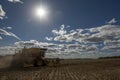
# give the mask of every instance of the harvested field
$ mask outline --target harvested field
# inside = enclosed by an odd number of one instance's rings
[[[58,64],[53,66],[41,67],[37,68],[33,67],[17,69],[5,69],[0,71],[0,80],[120,80],[120,59],[100,59],[98,60],[63,60],[62,59],[61,64]]]

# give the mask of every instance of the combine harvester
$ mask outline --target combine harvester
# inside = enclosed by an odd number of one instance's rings
[[[32,67],[32,66],[36,67],[43,66],[47,65],[47,61],[45,57],[45,52],[48,50],[45,48],[23,48],[23,49],[19,51],[15,54],[13,56],[13,60],[11,64],[12,67]]]

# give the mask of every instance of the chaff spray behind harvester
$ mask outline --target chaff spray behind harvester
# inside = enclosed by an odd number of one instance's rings
[[[13,56],[13,60],[11,65],[13,66],[11,67],[24,67],[35,66],[33,67],[43,66],[47,65],[47,61],[45,57],[45,52],[48,50],[45,48],[23,48],[23,49],[19,51],[15,54]]]

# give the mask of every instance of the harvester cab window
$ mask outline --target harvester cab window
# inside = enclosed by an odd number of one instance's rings
[[[40,53],[43,58],[45,55],[45,51],[43,50],[42,49]]]
[[[45,52],[48,50],[44,48],[42,49],[40,49],[40,53],[42,57],[45,57]]]

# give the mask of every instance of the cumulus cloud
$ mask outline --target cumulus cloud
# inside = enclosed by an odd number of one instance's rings
[[[69,37],[71,36],[67,34],[67,30],[65,30],[65,25],[61,25],[60,30],[55,30],[57,29],[52,30],[52,32],[55,36],[53,39],[53,40],[62,42],[66,41],[64,42],[71,42],[72,41],[72,37]]]
[[[3,29],[0,29],[0,34],[4,35],[9,36],[15,37],[16,39],[21,40],[18,36],[11,32],[9,32]],[[2,40],[2,37],[1,38]]]
[[[70,44],[69,46],[68,44],[68,49],[73,50],[77,50],[79,52],[85,52],[88,51],[86,52],[92,51],[96,51],[98,49],[96,45],[88,45],[90,46],[86,45],[74,44]]]
[[[65,45],[59,44],[63,46],[59,48],[53,48],[48,50],[48,55],[53,54],[51,55],[59,57],[62,56],[64,58],[68,57],[73,58],[79,57],[80,58],[82,54],[90,55],[88,54],[91,52],[93,52],[97,49],[92,49],[94,48],[90,46],[86,46],[82,47],[84,46],[80,47],[82,46],[77,46],[77,45],[71,48],[72,47],[67,47],[70,45],[70,46],[75,44],[64,44]],[[78,55],[80,56],[75,56]],[[88,49],[88,47],[89,47],[89,48]]]
[[[46,54],[47,54],[47,56],[57,57],[61,56],[68,57],[68,56],[74,58],[80,56],[78,57],[84,56],[89,57],[93,56],[95,57],[107,55],[107,54],[102,55],[98,53],[102,53],[102,51],[112,50],[116,51],[120,50],[120,25],[108,24],[106,25],[96,27],[81,29],[69,30],[71,31],[66,30],[69,29],[64,26],[66,25],[62,25],[61,24],[60,29],[53,29],[52,32],[53,36],[49,37],[45,37],[45,39],[52,42],[57,41],[59,41],[59,43],[54,43],[40,42],[36,40],[23,41],[15,42],[15,45],[19,47],[25,47],[23,46],[32,47],[36,47],[47,48],[48,50]],[[0,30],[1,34],[10,35],[11,35],[10,33],[5,30],[1,29],[3,30]],[[98,56],[95,56],[96,55]]]
[[[94,51],[98,49],[96,45],[92,45],[85,48],[87,49],[85,50],[90,51]]]
[[[55,37],[52,37],[54,41],[66,42],[70,42],[74,40],[76,41],[81,40],[82,42],[81,38],[87,37],[89,34],[90,33],[81,34],[84,30],[83,29],[79,29],[67,31],[65,28],[68,28],[64,26],[66,25],[61,25],[60,30],[55,30],[57,29],[52,30],[52,34],[53,33]]]
[[[112,45],[110,46],[105,46],[101,49],[104,50],[116,50],[114,51],[119,50],[120,52],[120,45]]]
[[[21,0],[8,0],[9,2],[18,3],[23,3],[23,1]]]
[[[27,46],[34,46],[36,44],[37,46],[38,41],[34,40],[29,40],[31,41],[23,41],[15,42],[15,45],[18,46],[26,47]]]
[[[68,47],[70,49],[74,49],[82,47],[80,44],[69,44]]]
[[[68,32],[65,30],[65,26],[63,25],[61,25],[60,30],[52,30],[52,33],[56,35],[61,35],[61,36],[66,34]]]
[[[53,44],[51,43],[44,42],[40,42],[36,40],[30,40],[28,41],[21,41],[15,42],[16,47],[17,46],[28,47],[46,47],[53,46]]]
[[[72,42],[70,43],[77,42],[79,43],[79,45],[77,44],[71,44],[68,46],[67,47],[66,51],[69,47],[69,49],[74,49],[77,51],[90,51],[94,50],[92,51],[99,50],[106,50],[104,49],[109,50],[107,49],[111,50],[109,49],[119,50],[119,48],[118,43],[120,46],[120,25],[115,25],[116,21],[117,22],[115,18],[114,18],[108,22],[108,24],[100,26],[90,28],[80,29],[82,28],[71,30],[67,30],[67,28],[65,28],[65,25],[62,25],[59,30],[57,29],[53,29],[52,32],[54,34],[52,38],[53,38],[52,41],[67,42]],[[65,48],[61,49],[61,50],[65,51]],[[98,44],[97,45],[97,46],[94,45]],[[97,48],[100,47],[99,49]],[[102,49],[100,48],[103,47]],[[75,49],[80,49],[78,50]]]
[[[113,24],[117,22],[115,18],[114,18],[107,23],[109,24]]]
[[[53,37],[53,40],[57,41],[61,41],[64,42],[62,41],[68,42],[75,41],[87,43],[91,43],[104,42],[106,40],[111,40],[120,38],[120,26],[118,25],[111,25],[107,24],[109,25],[105,25],[97,27],[86,29],[80,29],[72,30],[68,31],[64,29],[66,28],[64,26],[60,27],[60,30],[52,30],[52,34],[53,33],[55,37]]]
[[[79,43],[73,44],[60,44],[50,43],[44,42],[40,42],[36,40],[31,40],[29,41],[23,41],[15,42],[15,45],[19,47],[21,46],[24,47],[29,47],[27,48],[31,47],[35,47],[46,48],[48,49],[46,55],[46,56],[53,57],[58,57],[63,55],[64,56],[68,56],[72,55],[73,58],[76,54],[82,54],[84,52],[88,53],[88,52],[92,51],[96,51],[97,50],[97,46],[93,45],[87,46],[89,45],[80,45]]]
[[[54,38],[54,42],[55,41],[65,42],[63,41],[67,42],[71,42],[73,38],[71,37],[68,36],[70,35],[63,35],[61,36],[57,36]]]
[[[106,40],[105,42],[104,40],[104,44],[105,46],[101,49],[104,50],[112,50],[119,51],[120,49],[120,40]]]
[[[54,38],[51,37],[45,37],[46,40],[50,41]]]
[[[120,40],[105,40],[104,43],[104,45],[120,45]]]
[[[4,18],[6,13],[5,12],[2,7],[2,5],[0,5],[0,19],[3,19]]]
[[[85,39],[86,41],[93,42],[104,42],[106,40],[112,40],[116,38],[120,38],[119,34],[120,36],[120,26],[116,25],[103,25],[105,26],[95,27],[97,28],[93,28],[87,29],[91,32],[89,33],[92,33],[89,37]]]

